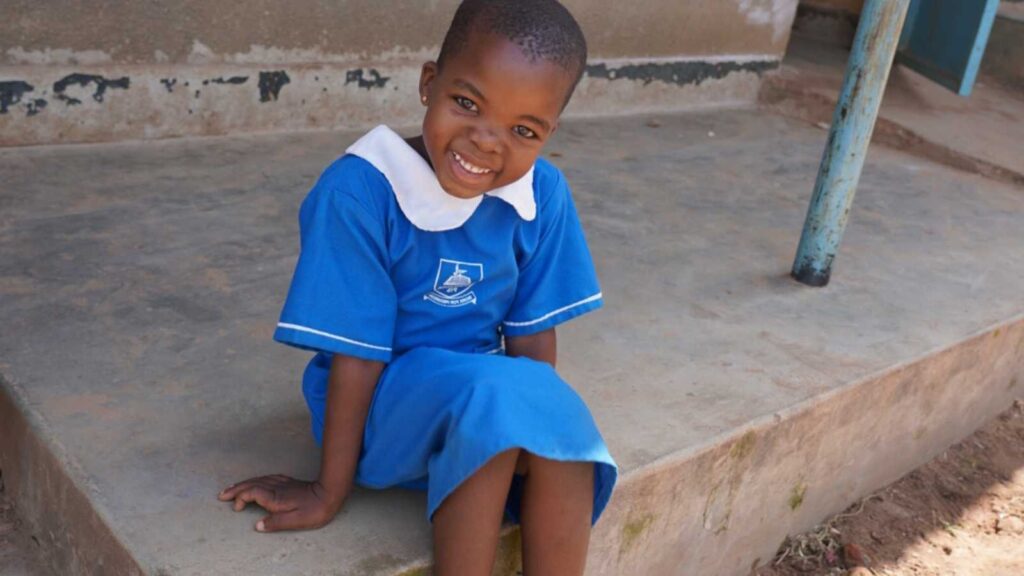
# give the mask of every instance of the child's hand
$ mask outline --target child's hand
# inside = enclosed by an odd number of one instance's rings
[[[345,497],[332,496],[318,481],[308,482],[281,475],[271,475],[249,479],[226,488],[217,496],[220,501],[234,500],[233,507],[235,511],[242,511],[248,503],[253,502],[267,510],[271,514],[258,521],[254,529],[260,532],[274,532],[284,530],[296,530],[320,528],[330,522],[340,509]]]

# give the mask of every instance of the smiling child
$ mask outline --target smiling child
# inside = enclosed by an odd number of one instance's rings
[[[425,489],[434,536],[435,575],[490,575],[503,517],[521,523],[525,574],[582,575],[591,530],[611,496],[617,469],[584,402],[556,372],[556,325],[601,307],[602,296],[568,185],[558,168],[539,157],[584,70],[587,46],[577,22],[556,0],[466,0],[459,6],[437,61],[423,65],[419,89],[426,110],[421,136],[405,139],[383,125],[363,136],[324,172],[300,208],[301,253],[274,339],[316,352],[305,371],[302,388],[311,414],[313,435],[321,447],[321,471],[315,482],[276,475],[249,479],[225,489],[218,497],[240,510],[252,501],[271,512],[255,526],[262,532],[322,527],[336,515],[355,484],[373,488],[401,487]]]

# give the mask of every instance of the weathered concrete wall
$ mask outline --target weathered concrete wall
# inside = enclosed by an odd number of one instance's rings
[[[949,347],[777,413],[703,452],[653,464],[625,478],[602,521],[604,526],[621,526],[620,531],[596,530],[587,574],[610,576],[621,574],[679,574],[742,575],[770,562],[780,542],[779,535],[803,532],[856,500],[892,482],[965,437],[1011,404],[1024,391],[1024,319],[1018,318]]]
[[[1003,0],[993,26],[981,65],[982,75],[1013,90],[1024,90],[1024,0]],[[848,47],[852,44],[863,0],[800,0],[793,31],[801,36]]]
[[[864,0],[801,0],[798,9],[794,25],[794,32],[802,36],[816,39],[847,47],[851,46]]]
[[[436,0],[429,2],[342,0],[327,3],[314,0],[294,0],[288,3],[260,0],[242,3],[202,0],[183,0],[173,3],[146,3],[129,0],[103,0],[86,3],[63,0],[7,0],[3,11],[12,17],[0,19],[0,65],[38,64],[147,64],[349,62],[368,58],[386,60],[402,56],[432,56],[446,29],[459,0]],[[780,54],[784,49],[795,2],[771,0],[638,0],[627,3],[614,0],[565,0],[586,31],[593,57],[606,58],[738,54]]]
[[[22,398],[15,385],[0,378],[0,489],[10,495],[18,515],[28,523],[29,529],[46,553],[44,559],[53,574],[114,574],[136,576],[143,573],[135,560],[111,531],[98,506],[79,486],[89,483],[63,453],[60,446],[38,433],[47,427]]]
[[[0,146],[223,134],[268,130],[359,128],[381,122],[408,124],[419,121],[421,109],[414,93],[421,63],[434,57],[458,1],[442,0],[427,3],[373,2],[366,0],[227,3],[191,0],[168,4],[114,0],[91,2],[7,0],[0,23]],[[760,74],[776,66],[786,47],[798,0],[643,0],[627,3],[610,0],[570,0],[565,2],[579,19],[590,43],[592,63],[568,114],[597,115],[754,103]]]
[[[820,10],[843,11],[855,14],[859,14],[864,4],[864,0],[801,0],[800,4],[801,8],[816,8]]]
[[[993,26],[981,69],[982,74],[1011,89],[1024,93],[1024,3],[1004,4]]]

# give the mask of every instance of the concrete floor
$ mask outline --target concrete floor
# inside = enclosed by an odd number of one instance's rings
[[[622,487],[593,536],[592,574],[739,574],[772,552],[786,532],[800,530],[862,493],[902,474],[987,419],[1024,388],[1024,191],[883,148],[872,148],[830,287],[810,290],[789,280],[788,274],[826,134],[811,125],[756,111],[567,122],[547,151],[570,179],[607,297],[606,309],[562,329],[560,370],[589,403],[622,470]],[[262,536],[251,530],[260,513],[235,514],[214,499],[219,487],[249,475],[281,472],[310,477],[318,464],[298,383],[307,355],[270,341],[297,252],[296,208],[319,171],[359,135],[313,133],[222,139],[0,150],[0,372],[9,401],[39,441],[23,438],[18,446],[41,446],[55,455],[53,466],[0,451],[9,486],[28,521],[54,525],[41,495],[60,472],[74,481],[59,505],[71,508],[48,543],[81,564],[119,544],[132,556],[110,552],[104,561],[157,574],[398,574],[428,558],[429,536],[421,494],[359,491],[333,523],[320,531]],[[943,396],[940,404],[962,412],[925,411],[904,444],[897,404],[906,387],[890,392],[891,403],[860,396],[857,411],[892,417],[871,430],[854,426],[846,432],[868,440],[863,453],[841,454],[845,469],[828,464],[837,447],[815,444],[808,429],[795,428],[804,444],[753,444],[751,439],[874,378],[942,354],[983,334],[1002,347],[957,360],[998,374],[967,396]],[[769,478],[746,468],[724,486],[713,463],[702,473],[672,467],[723,447],[725,454],[781,465]],[[75,522],[106,524],[111,531],[85,552]],[[817,425],[819,436],[855,418],[848,412]],[[675,471],[679,487],[660,492],[665,471]],[[939,363],[929,378],[958,384]],[[825,481],[825,465],[845,475],[843,482]],[[906,457],[885,453],[887,443]]]
[[[874,134],[874,141],[920,154],[947,165],[971,169],[1019,185],[1024,185],[1024,153],[1020,144],[1024,139],[1024,97],[1020,92],[1004,86],[994,78],[982,75],[968,98],[962,97],[903,66],[897,65],[892,68]],[[819,123],[830,124],[849,53],[845,48],[794,34],[781,71],[769,79],[761,97],[783,113]],[[1008,57],[996,47],[992,57]]]

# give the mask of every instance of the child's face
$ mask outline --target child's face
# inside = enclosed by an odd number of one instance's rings
[[[564,68],[544,60],[531,62],[518,46],[497,35],[474,33],[459,53],[449,57],[440,71],[434,62],[425,63],[421,74],[420,93],[428,107],[423,124],[423,140],[431,164],[443,189],[453,196],[471,198],[518,180],[533,166],[544,144],[555,131],[563,105],[572,87],[572,78]]]

